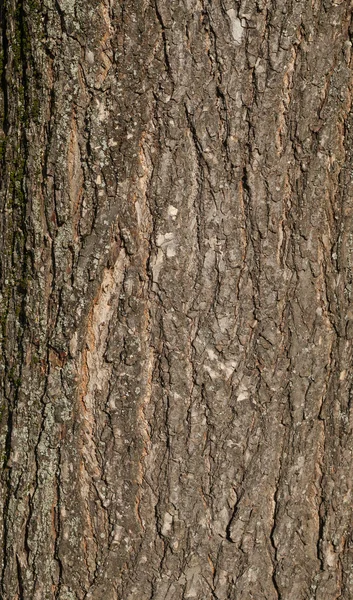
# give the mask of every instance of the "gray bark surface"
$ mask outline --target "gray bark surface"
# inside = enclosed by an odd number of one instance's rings
[[[1,406],[0,445],[0,597],[5,600],[348,600],[353,598],[352,457],[353,219],[351,1],[342,0],[1,0],[0,260]]]

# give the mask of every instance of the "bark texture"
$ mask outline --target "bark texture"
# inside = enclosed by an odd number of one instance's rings
[[[342,0],[1,0],[0,260],[1,264],[0,595],[3,600],[353,600],[352,468],[353,210],[353,144],[351,30],[352,2]]]

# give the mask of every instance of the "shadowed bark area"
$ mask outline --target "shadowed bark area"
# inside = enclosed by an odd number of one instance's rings
[[[0,252],[1,414],[0,437],[0,596],[5,600],[353,600],[352,468],[353,208],[353,145],[351,31],[352,3],[348,0],[1,0],[0,77]]]

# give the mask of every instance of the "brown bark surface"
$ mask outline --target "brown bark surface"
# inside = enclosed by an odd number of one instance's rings
[[[352,2],[342,0],[1,0],[0,261],[1,272],[0,597],[4,600],[353,600],[352,457],[353,221],[353,145],[351,31]]]

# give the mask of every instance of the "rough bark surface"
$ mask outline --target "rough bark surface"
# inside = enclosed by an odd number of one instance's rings
[[[3,600],[251,600],[348,600],[353,598],[352,469],[353,209],[352,25],[352,2],[342,0],[1,0],[0,260],[1,264],[0,595]]]

